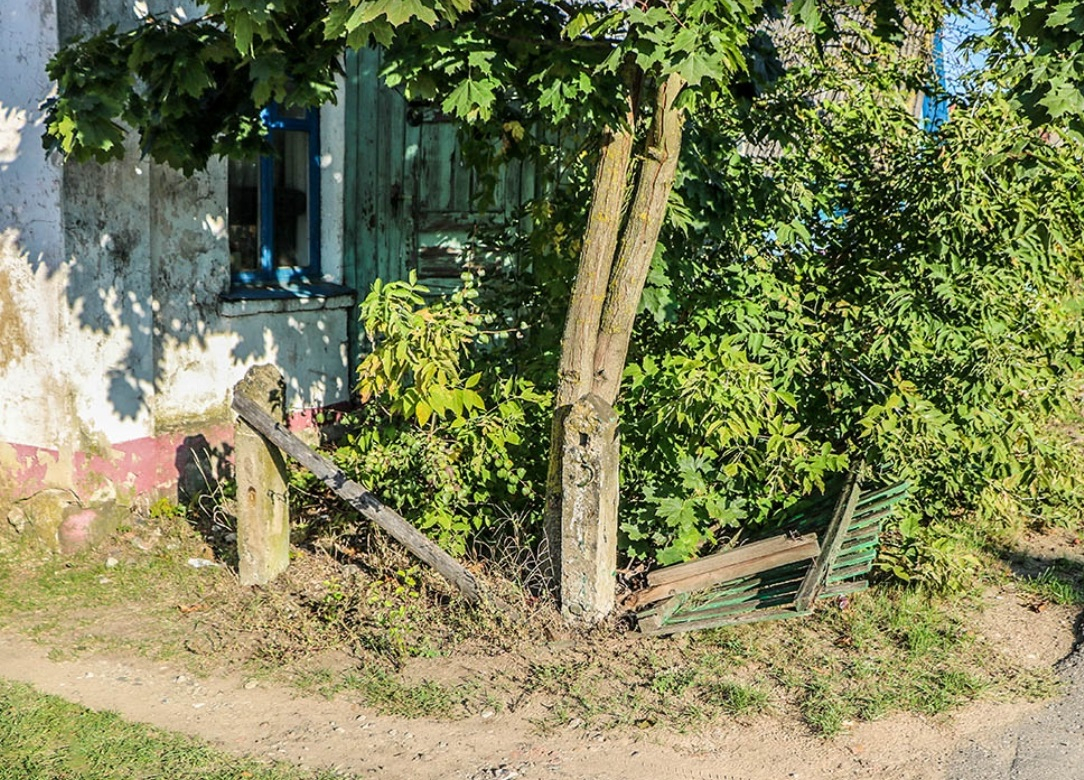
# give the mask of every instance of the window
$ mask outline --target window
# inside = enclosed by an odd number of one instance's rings
[[[319,118],[316,110],[288,110],[271,105],[262,113],[273,152],[254,161],[229,161],[228,182],[229,245],[233,283],[242,286],[270,286],[318,280],[320,276]]]

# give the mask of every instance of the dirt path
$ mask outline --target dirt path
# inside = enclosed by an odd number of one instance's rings
[[[855,725],[847,734],[827,741],[813,736],[802,725],[765,717],[694,735],[587,734],[581,729],[566,729],[544,736],[530,723],[508,713],[489,713],[450,723],[378,716],[343,698],[329,701],[298,696],[296,692],[223,676],[196,680],[167,665],[137,659],[100,656],[61,662],[49,660],[47,650],[11,633],[0,633],[0,674],[92,708],[114,710],[126,718],[201,737],[228,750],[292,762],[309,767],[327,767],[358,775],[423,780],[553,778],[632,780],[651,778],[702,778],[710,780],[848,779],[931,780],[945,778],[955,749],[1007,731],[1018,719],[1042,712],[1042,705],[983,703],[969,706],[946,718],[932,720],[906,715]]]
[[[948,774],[949,780],[1084,780],[1084,646],[1079,646],[1059,666],[1059,673],[1066,687],[1065,695],[1047,706],[1023,716],[1005,727],[966,739],[951,760]]]

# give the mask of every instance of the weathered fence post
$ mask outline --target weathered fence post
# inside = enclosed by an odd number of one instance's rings
[[[559,549],[551,549],[555,571],[559,578],[561,610],[567,620],[593,624],[606,617],[615,607],[615,573],[617,561],[617,515],[619,492],[619,444],[616,413],[610,405],[593,393],[574,403],[559,423],[561,431],[560,447],[561,503]]]
[[[242,585],[266,584],[287,568],[289,561],[289,512],[287,496],[287,469],[283,455],[277,447],[243,419],[239,417],[235,432],[235,462],[237,485],[237,535],[240,581]],[[234,389],[234,396],[244,396],[277,421],[285,421],[285,386],[282,375],[276,367],[266,364],[251,367]]]

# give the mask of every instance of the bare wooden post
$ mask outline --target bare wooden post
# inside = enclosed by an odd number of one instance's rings
[[[363,515],[378,525],[403,544],[422,560],[432,566],[461,592],[468,601],[475,604],[480,598],[478,584],[472,574],[393,510],[383,504],[362,485],[347,478],[344,472],[288,431],[246,396],[235,394],[232,405],[244,420],[265,436],[272,443],[306,467],[326,485]]]
[[[617,528],[619,449],[616,414],[611,406],[596,395],[588,394],[575,403],[561,422],[561,525],[559,549],[550,549],[559,575],[561,610],[566,619],[574,622],[595,623],[607,616],[615,607],[615,573],[617,561]]]
[[[279,449],[242,418],[238,418],[235,431],[235,463],[237,484],[239,577],[242,585],[266,584],[287,569],[289,561],[289,512],[287,496],[287,470],[284,458]],[[251,367],[234,389],[234,397],[242,396],[256,404],[276,421],[285,421],[284,399],[286,386],[278,368],[266,364]]]

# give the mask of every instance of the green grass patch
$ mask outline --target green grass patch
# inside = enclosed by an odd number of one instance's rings
[[[1084,568],[1079,563],[1060,558],[1036,576],[1026,576],[1019,579],[1021,589],[1045,601],[1064,606],[1073,606],[1084,605]]]
[[[146,780],[168,777],[173,780],[335,780],[345,776],[327,772],[307,772],[279,765],[269,765],[225,754],[191,738],[142,725],[125,722],[113,713],[92,711],[52,696],[44,695],[23,684],[0,681],[0,780]]]
[[[914,590],[883,589],[851,599],[846,609],[825,605],[814,619],[769,627],[736,627],[697,639],[698,646],[720,641],[732,645],[734,635],[760,638],[756,661],[790,699],[796,700],[805,720],[815,732],[832,736],[852,721],[875,719],[900,710],[934,715],[981,696],[1034,698],[1051,695],[1057,688],[1051,672],[1029,672],[1011,667],[968,629],[965,619],[968,610],[975,608],[969,601],[939,601]]]

